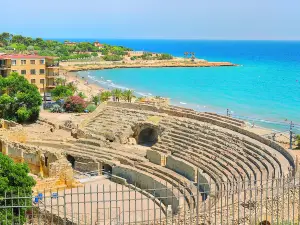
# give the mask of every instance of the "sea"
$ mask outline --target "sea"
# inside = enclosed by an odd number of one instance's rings
[[[236,67],[194,68],[153,68],[119,69],[78,72],[80,76],[84,76],[103,87],[111,89],[118,88],[134,90],[137,96],[156,96],[169,97],[172,104],[185,107],[192,108],[198,111],[206,111],[224,114],[228,112],[234,117],[244,119],[253,124],[281,131],[289,131],[291,120],[294,124],[293,131],[300,134],[300,41],[246,41],[194,40],[146,40],[96,39],[102,43],[131,47],[135,50],[141,50],[159,53],[167,53],[184,58],[184,52],[194,52],[196,58],[211,61],[227,61],[240,65]],[[71,39],[71,41],[95,41],[90,39]]]

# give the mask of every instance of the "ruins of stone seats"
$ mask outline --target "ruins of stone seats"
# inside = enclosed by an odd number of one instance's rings
[[[53,178],[52,170],[58,171],[62,169],[51,165],[62,158],[69,162],[68,166],[79,172],[104,171],[115,176],[114,182],[130,185],[134,185],[142,189],[149,190],[149,195],[164,197],[162,202],[166,207],[170,205],[174,214],[181,212],[183,205],[187,205],[190,210],[194,210],[195,200],[190,197],[201,191],[203,201],[213,196],[215,199],[219,197],[217,193],[231,189],[237,189],[237,185],[232,186],[232,182],[258,182],[295,173],[296,166],[294,157],[289,151],[278,144],[262,137],[245,129],[245,122],[236,119],[211,113],[202,113],[189,109],[172,106],[159,106],[143,104],[114,102],[108,102],[105,104],[101,104],[94,113],[75,128],[69,131],[69,137],[63,140],[48,137],[47,139],[29,140],[21,145],[11,143],[1,139],[2,153],[8,155],[18,162],[28,162],[33,173]],[[56,154],[49,150],[45,151],[44,148],[57,150]],[[177,198],[175,193],[180,193],[184,198]],[[30,150],[25,150],[29,143],[31,146]]]

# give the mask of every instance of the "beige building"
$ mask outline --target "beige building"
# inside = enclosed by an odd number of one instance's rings
[[[41,94],[50,92],[55,86],[55,78],[59,76],[59,67],[58,63],[55,63],[53,57],[42,56],[36,55],[22,55],[18,54],[14,55],[9,55],[5,54],[0,56],[0,74],[2,77],[6,77],[12,72],[17,72],[21,75],[25,77],[31,84],[35,84],[38,88]]]

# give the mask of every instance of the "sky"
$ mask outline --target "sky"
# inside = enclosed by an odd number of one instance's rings
[[[105,38],[128,39],[199,39],[242,40],[300,40],[300,0],[173,0],[52,0],[48,1],[28,0],[24,1],[20,0],[10,1],[1,0],[1,15],[0,32],[9,32],[33,37],[52,38]]]

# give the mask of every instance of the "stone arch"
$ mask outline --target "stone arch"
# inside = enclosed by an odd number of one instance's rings
[[[108,164],[103,164],[102,167],[103,172],[106,173],[112,174],[112,166]]]
[[[74,157],[70,155],[67,155],[66,157],[69,162],[71,163],[73,169],[75,166],[75,161],[76,161]]]
[[[134,137],[136,140],[137,144],[149,147],[153,146],[158,141],[161,134],[161,132],[160,128],[156,125],[149,123],[145,123],[143,124],[139,124],[135,127],[134,132]]]

